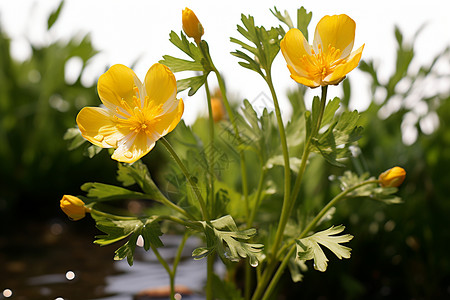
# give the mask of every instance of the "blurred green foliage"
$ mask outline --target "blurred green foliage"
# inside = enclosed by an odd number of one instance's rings
[[[97,52],[94,48],[88,35],[81,37],[72,37],[64,41],[60,40],[41,45],[30,44],[31,56],[24,61],[16,61],[11,54],[11,38],[0,28],[0,179],[0,213],[5,214],[1,221],[7,223],[14,215],[9,212],[17,212],[16,217],[21,215],[25,218],[58,215],[58,201],[64,193],[76,192],[86,176],[113,177],[115,165],[105,164],[100,156],[90,161],[81,155],[79,151],[67,152],[67,142],[62,139],[66,131],[75,124],[75,116],[81,107],[98,103],[95,83],[85,87],[81,82],[81,76],[89,61]],[[67,61],[76,59],[82,65],[80,72],[74,82],[67,83],[65,76],[67,69]],[[62,6],[59,6],[55,12],[49,16],[48,30],[52,30]]]

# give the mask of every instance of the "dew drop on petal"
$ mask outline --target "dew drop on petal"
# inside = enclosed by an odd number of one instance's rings
[[[128,151],[124,153],[124,156],[127,158],[131,159],[133,157],[133,153],[129,151]]]

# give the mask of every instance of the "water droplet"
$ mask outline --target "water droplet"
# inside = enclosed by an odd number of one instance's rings
[[[9,289],[5,289],[3,292],[3,296],[6,298],[8,298],[12,296],[12,291]]]
[[[250,265],[253,267],[257,267],[258,265],[259,264],[257,259],[250,259]]]
[[[144,240],[142,236],[143,235],[139,235],[136,243],[137,246],[142,247],[144,246]]]
[[[178,293],[177,292],[174,296],[175,300],[181,300],[182,299],[182,295]]]
[[[75,273],[73,271],[69,271],[65,273],[67,274],[65,275],[68,280],[73,280],[75,277]]]

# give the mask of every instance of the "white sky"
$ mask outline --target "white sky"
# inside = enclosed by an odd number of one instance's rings
[[[118,63],[129,65],[139,59],[135,69],[136,74],[142,79],[150,66],[161,59],[165,54],[181,57],[185,55],[168,41],[170,31],[181,32],[181,10],[187,6],[195,12],[205,29],[204,39],[208,41],[214,62],[226,79],[229,92],[240,99],[255,99],[262,92],[270,94],[259,75],[238,65],[238,59],[228,53],[240,48],[229,41],[229,37],[241,38],[235,26],[240,23],[240,13],[253,15],[257,25],[262,25],[268,28],[279,24],[278,20],[269,11],[275,4],[280,11],[287,10],[296,24],[296,9],[301,6],[314,13],[309,29],[311,36],[318,21],[324,15],[345,13],[357,21],[355,49],[365,43],[363,58],[373,58],[379,66],[381,78],[392,72],[395,54],[394,24],[398,25],[404,34],[404,39],[410,39],[421,25],[428,23],[417,40],[416,52],[419,63],[427,63],[438,53],[450,44],[450,20],[449,15],[450,1],[444,0],[410,1],[390,0],[368,1],[357,0],[345,1],[312,0],[296,1],[235,1],[205,1],[95,0],[67,0],[60,18],[50,33],[46,33],[46,22],[49,12],[59,5],[59,0],[0,0],[0,21],[4,30],[13,38],[12,50],[15,57],[23,60],[31,53],[26,41],[41,45],[61,38],[66,39],[75,34],[91,33],[94,46],[102,52],[94,57],[82,78],[87,82],[94,82],[107,66]],[[284,60],[280,53],[274,62],[273,73],[275,85],[282,105],[287,102],[286,91],[295,88],[296,84],[290,77]],[[352,106],[361,109],[365,108],[370,98],[367,79],[360,71],[356,70],[348,75],[354,87],[361,87],[352,91]],[[179,94],[185,101],[186,106],[185,118],[187,122],[191,121],[196,111],[204,109],[204,92],[201,88],[194,97],[188,97],[186,93]],[[330,87],[329,96],[339,95],[339,88]],[[214,87],[216,83],[210,75],[210,86]],[[321,91],[315,88],[310,94],[317,94]],[[179,79],[187,75],[176,74]]]

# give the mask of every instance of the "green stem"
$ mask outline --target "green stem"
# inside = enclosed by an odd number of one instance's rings
[[[247,228],[251,228],[253,224],[256,214],[256,212],[259,206],[262,199],[261,194],[262,196],[262,191],[264,183],[266,172],[267,174],[267,170],[262,168],[262,172],[261,172],[258,184],[254,206],[251,212],[250,217],[247,222]]]
[[[175,274],[173,273],[172,272],[168,264],[160,254],[156,247],[151,243],[150,242],[150,246],[155,255],[160,263],[164,268],[168,274],[170,279],[171,295],[171,300],[175,300],[174,295],[174,280]]]
[[[185,231],[185,234],[184,234],[181,242],[177,250],[177,252],[175,256],[171,272],[172,276],[170,276],[170,282],[171,298],[174,298],[175,292],[175,280],[177,268],[181,258],[182,251],[187,240],[189,236]]]
[[[224,104],[231,123],[233,127],[235,133],[235,137],[240,144],[241,140],[235,117],[228,100],[224,83],[219,71],[213,66],[213,70],[216,75],[218,82],[222,95]],[[244,197],[245,208],[246,214],[246,218],[248,219],[250,215],[249,203],[248,194],[248,182],[247,175],[245,154],[244,154],[243,150],[239,150],[240,158],[240,162],[242,182],[242,190]]]
[[[325,215],[328,211],[340,201],[346,197],[349,193],[365,185],[370,184],[379,183],[379,180],[373,179],[375,180],[367,180],[350,188],[343,191],[332,199],[316,216],[301,233],[296,240],[304,238],[317,224]],[[286,249],[290,247],[289,253],[285,255],[281,253],[278,257],[284,256],[284,258],[276,273],[273,277],[266,291],[262,300],[265,300],[269,298],[284,271],[290,258],[294,254],[296,247],[294,240],[287,245]]]
[[[206,204],[196,183],[192,180],[192,176],[189,173],[187,169],[170,144],[163,136],[160,140],[162,143],[166,148],[178,165],[179,166],[195,194],[200,204],[202,212],[203,217],[206,221],[210,220],[208,211],[206,205]]]
[[[251,296],[252,278],[252,268],[250,264],[249,263],[245,263],[245,283],[244,298],[245,300],[249,300]],[[246,261],[249,260],[248,258]]]
[[[214,182],[215,178],[214,173],[215,148],[214,143],[214,123],[212,107],[211,98],[209,87],[207,79],[205,81],[205,87],[207,99],[208,107],[209,123],[208,121],[209,129],[209,145],[208,149],[209,155],[210,191],[210,212],[212,217],[214,218],[215,196],[214,198],[215,193],[214,188]]]
[[[268,70],[267,74],[268,74],[265,78],[268,85],[270,89],[274,103],[275,108],[275,112],[278,126],[282,149],[284,162],[284,197],[282,209],[280,219],[277,230],[274,243],[271,250],[271,254],[275,256],[277,252],[282,240],[285,227],[289,218],[291,211],[287,209],[290,207],[290,193],[291,175],[289,154],[288,149],[286,136],[284,126],[278,101],[275,91],[270,73]]]
[[[215,254],[213,253],[207,256],[207,275],[206,294],[206,300],[213,300],[213,283],[212,285],[214,270]]]
[[[306,169],[307,162],[311,151],[310,146],[312,138],[316,136],[319,130],[322,120],[326,102],[327,90],[327,86],[322,87],[322,91],[319,115],[317,122],[313,128],[313,130],[305,142],[299,171],[289,200],[283,202],[282,212],[276,238],[276,243],[272,249],[272,260],[269,256],[268,264],[263,274],[262,278],[259,282],[252,299],[255,300],[259,299],[262,295],[277,265],[278,249],[280,245],[284,230],[288,220],[290,213],[293,209],[300,189],[303,176]]]

